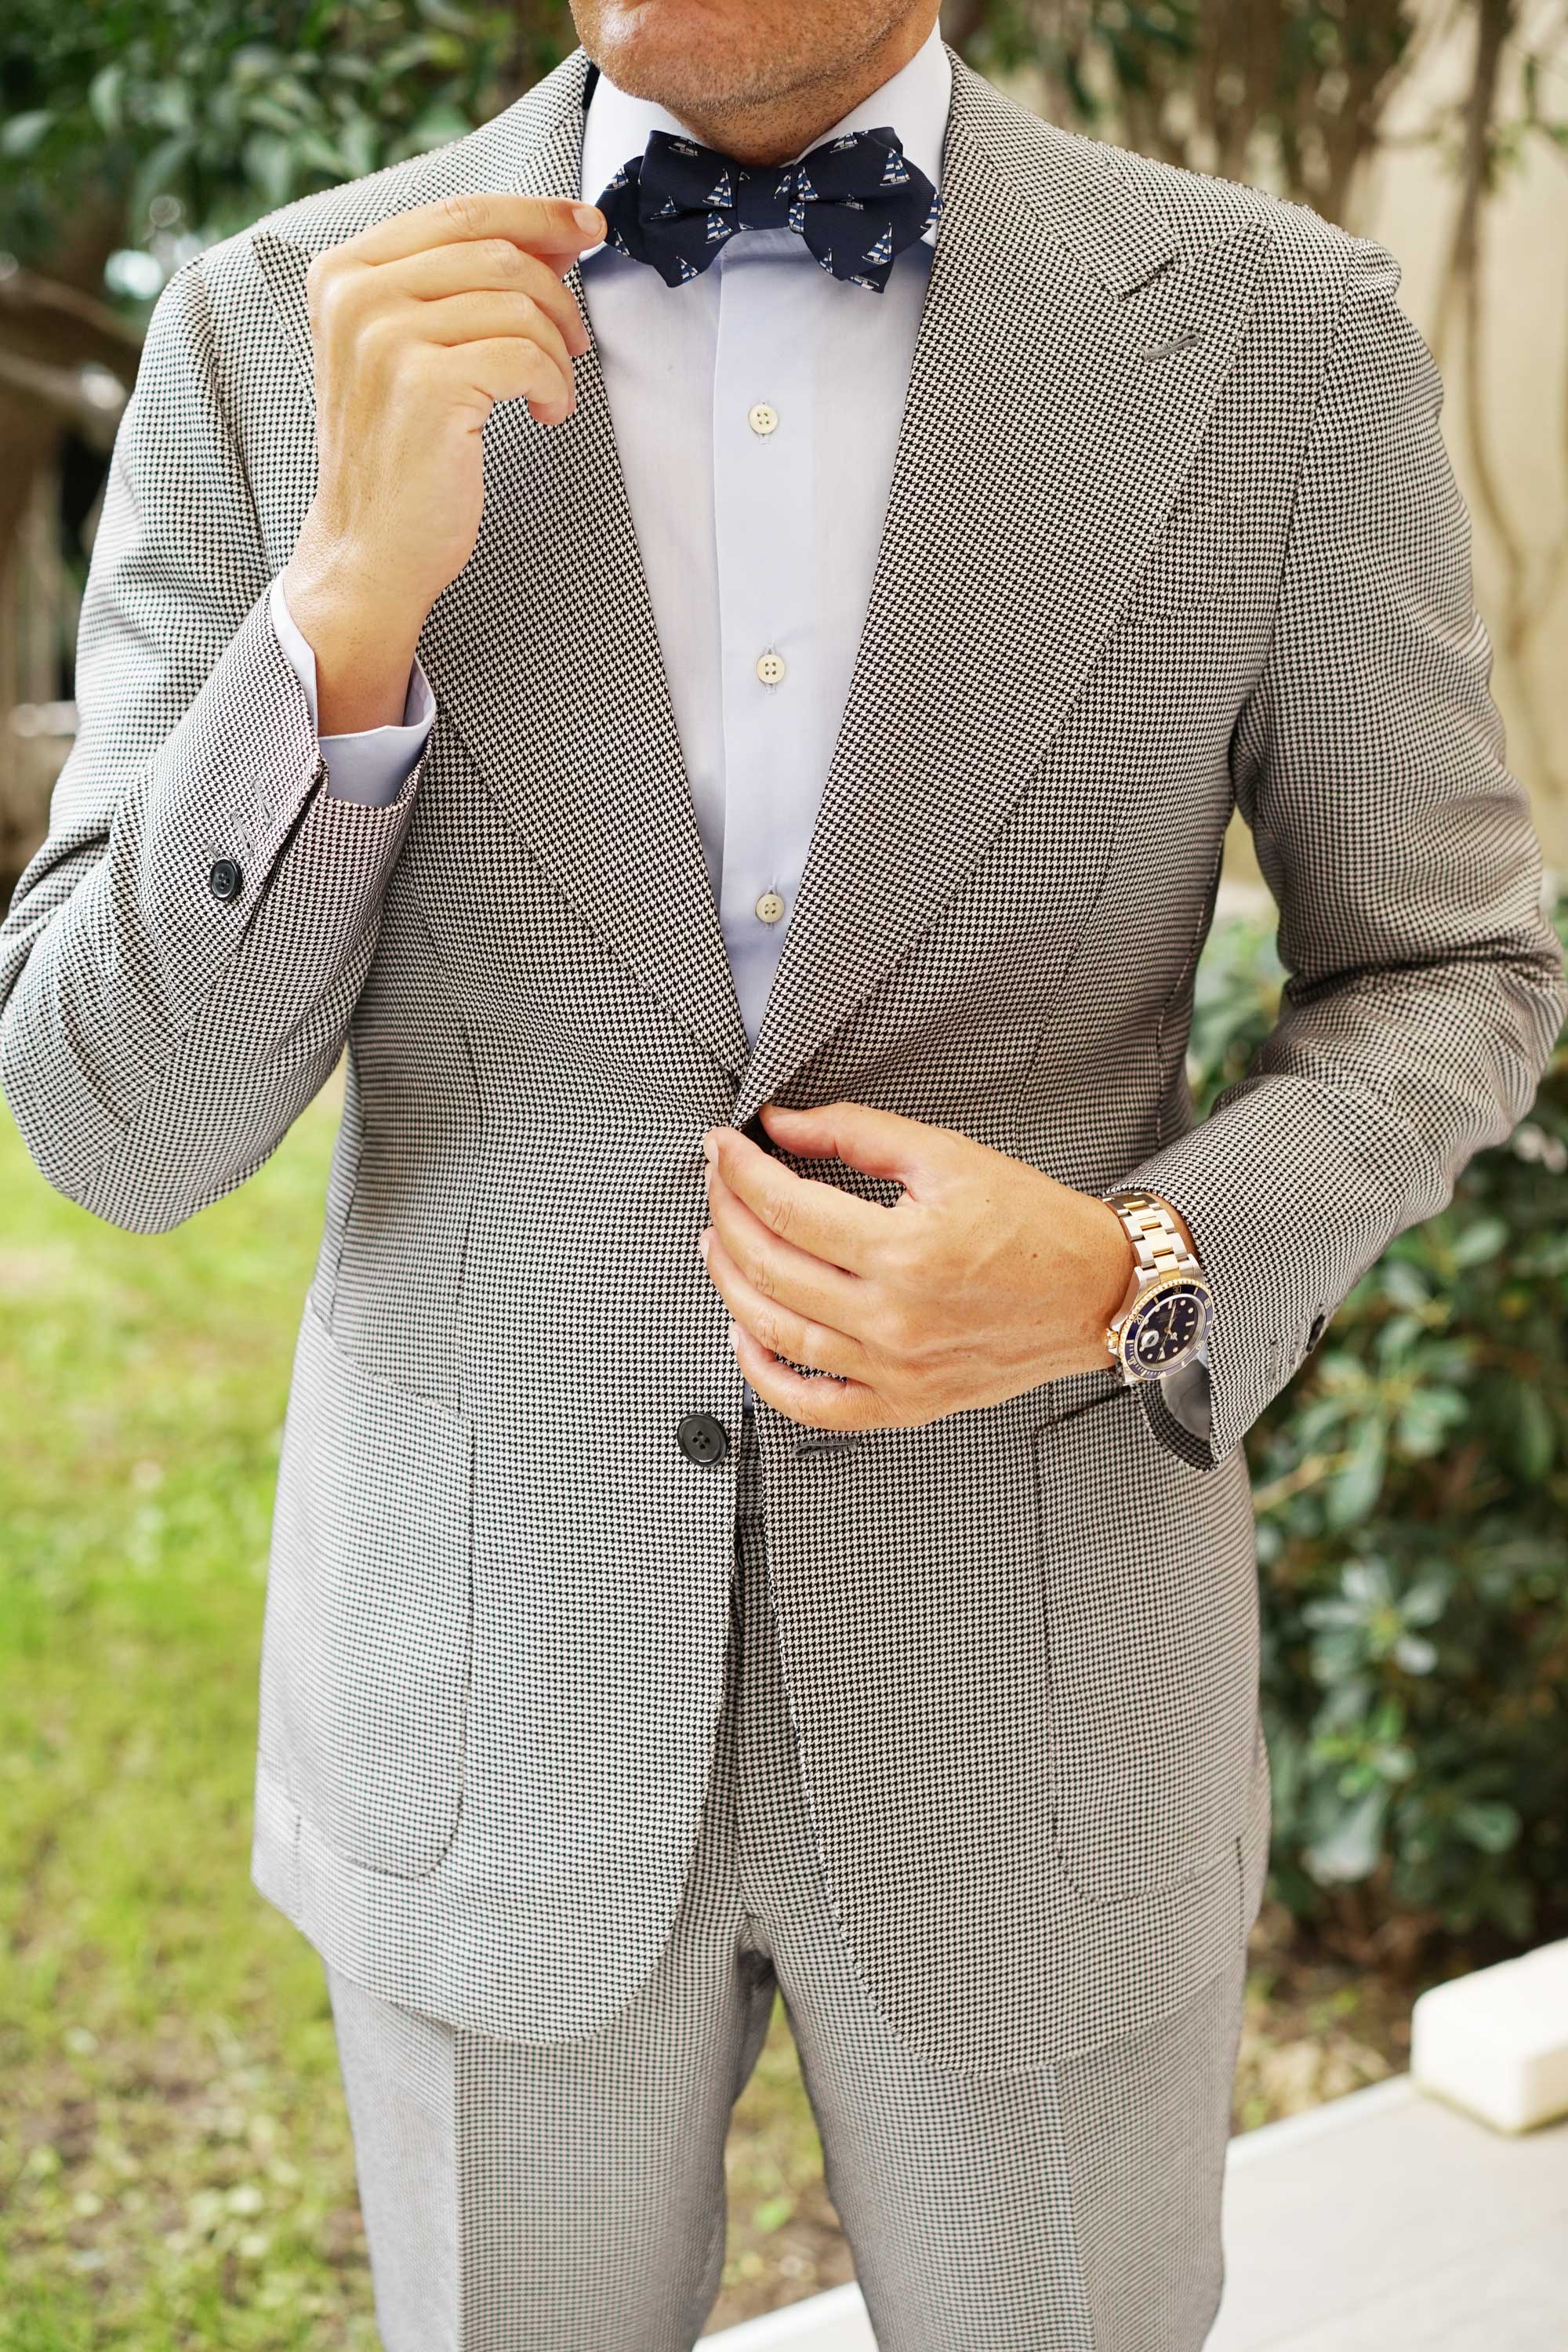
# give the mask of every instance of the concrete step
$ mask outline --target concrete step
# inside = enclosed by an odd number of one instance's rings
[[[1568,2122],[1517,2137],[1504,2136],[1420,2089],[1405,2074],[1232,2139],[1226,2157],[1225,2302],[1205,2352],[1568,2352]],[[713,2352],[877,2352],[858,2289],[851,2284],[703,2339]]]
[[[1433,1988],[1417,1998],[1412,2012],[1411,2074],[1422,2089],[1449,2100],[1501,2131],[1521,2131],[1568,2116],[1568,1940],[1563,1940]]]

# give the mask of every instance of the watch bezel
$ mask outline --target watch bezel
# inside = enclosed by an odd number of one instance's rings
[[[1140,1383],[1166,1377],[1190,1361],[1207,1338],[1213,1319],[1213,1295],[1205,1276],[1197,1268],[1176,1268],[1150,1281],[1110,1326],[1117,1360],[1129,1382]],[[1200,1309],[1199,1327],[1193,1339],[1178,1354],[1152,1366],[1142,1366],[1128,1352],[1147,1309],[1163,1297],[1178,1291],[1195,1297]]]

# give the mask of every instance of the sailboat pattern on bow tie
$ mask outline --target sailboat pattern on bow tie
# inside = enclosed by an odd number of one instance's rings
[[[720,151],[658,130],[650,132],[643,155],[631,157],[610,179],[597,202],[606,216],[606,243],[627,257],[651,264],[668,287],[689,282],[704,271],[738,229],[785,229],[801,237],[819,266],[847,283],[881,292],[899,254],[928,234],[938,218],[940,199],[932,182],[905,157],[898,133],[889,125],[827,140],[764,177]],[[842,234],[851,213],[859,216],[851,236]]]

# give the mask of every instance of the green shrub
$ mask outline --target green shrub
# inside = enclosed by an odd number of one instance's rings
[[[1297,1917],[1366,1959],[1399,1963],[1445,1936],[1510,1945],[1563,1932],[1568,1915],[1568,1031],[1563,1034],[1531,1113],[1506,1144],[1476,1156],[1445,1213],[1400,1236],[1346,1299],[1315,1353],[1248,1433],[1247,1453],[1258,1519],[1263,1625],[1263,1706],[1276,1792],[1272,1889]],[[1199,1114],[1242,1069],[1273,1019],[1281,977],[1270,922],[1235,919],[1215,926],[1198,974],[1191,1065]],[[1568,894],[1555,919],[1568,932]]]

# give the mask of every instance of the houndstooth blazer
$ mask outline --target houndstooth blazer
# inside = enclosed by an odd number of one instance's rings
[[[1108,1367],[916,1429],[827,1436],[760,1404],[772,1575],[801,1765],[837,1927],[887,2020],[935,2063],[972,2072],[1030,2065],[1157,2019],[1226,1964],[1258,1906],[1268,1833],[1253,1513],[1241,1438],[1393,1234],[1443,1206],[1464,1163],[1525,1114],[1566,1007],[1525,796],[1508,771],[1432,358],[1397,304],[1398,261],[1302,207],[1073,135],[1017,107],[956,57],[940,230],[854,680],[765,1021],[748,1051],[708,877],[595,350],[578,362],[579,409],[553,430],[509,400],[489,418],[481,536],[420,637],[438,718],[400,797],[380,809],[330,797],[304,696],[266,610],[316,487],[306,268],[314,253],[405,207],[468,191],[575,192],[586,58],[581,47],[489,123],[436,152],[286,205],[184,265],[160,298],[116,446],[80,624],[79,736],[0,940],[0,1079],[37,1165],[87,1210],[138,1233],[167,1229],[245,1181],[347,1052],[346,1096],[283,1440],[264,1634],[253,1874],[332,1963],[378,1991],[486,2033],[539,2042],[591,2032],[647,1977],[672,1923],[702,1803],[721,1685],[742,1381],[701,1257],[703,1129],[784,1103],[854,1098],[960,1130],[1087,1191],[1146,1182],[1185,1211],[1218,1297],[1206,1441]],[[1233,804],[1254,832],[1290,976],[1278,1026],[1201,1124],[1184,1074],[1193,987]],[[723,1423],[729,1453],[697,1464],[676,1441],[693,1411]],[[831,1163],[798,1163],[874,1201],[894,1188]]]

